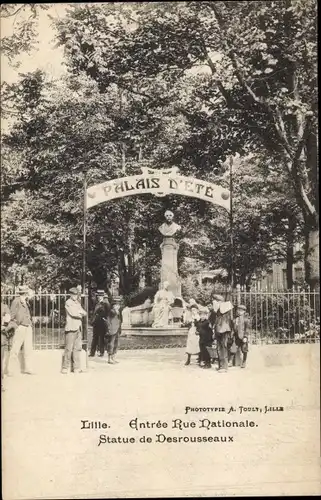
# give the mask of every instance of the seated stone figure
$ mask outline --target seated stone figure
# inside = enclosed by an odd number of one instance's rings
[[[166,280],[163,284],[163,288],[158,291],[155,296],[154,301],[153,311],[154,319],[152,326],[154,328],[160,328],[165,327],[169,325],[169,320],[171,307],[174,302],[174,297],[173,293],[169,289],[169,284]]]

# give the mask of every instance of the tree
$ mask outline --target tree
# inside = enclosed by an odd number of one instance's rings
[[[23,186],[33,208],[26,210],[27,223],[23,234],[33,237],[32,218],[39,222],[39,231],[34,240],[42,244],[49,254],[41,260],[53,263],[52,282],[79,280],[81,272],[83,179],[86,171],[90,185],[121,175],[139,173],[142,158],[154,168],[175,165],[184,173],[221,183],[227,183],[225,158],[238,152],[244,159],[235,166],[235,219],[236,279],[246,285],[255,270],[268,265],[273,257],[284,256],[291,243],[284,238],[285,233],[299,239],[301,228],[307,228],[294,188],[288,190],[290,175],[286,168],[282,146],[274,132],[273,116],[252,103],[235,72],[230,53],[226,53],[211,2],[176,2],[163,4],[115,4],[77,5],[71,8],[67,18],[57,23],[58,36],[65,49],[69,70],[68,77],[51,83],[42,72],[23,75],[17,85],[6,86],[8,112],[16,114],[16,120],[2,140],[7,152],[5,160],[5,208],[13,204],[12,193]],[[127,198],[96,207],[88,212],[87,252],[89,273],[87,277],[103,287],[115,272],[120,275],[122,293],[127,294],[137,287],[145,266],[147,285],[154,285],[160,258],[158,228],[165,208],[174,210],[187,235],[181,246],[180,263],[192,256],[211,269],[221,267],[230,269],[228,216],[217,208],[195,199],[170,197],[164,199],[149,197]],[[245,44],[240,45],[240,55],[248,65],[245,82],[264,87],[266,78],[265,67],[251,80],[255,65],[254,52],[261,56],[267,49],[260,46],[254,50],[251,45],[254,35],[247,35]],[[259,21],[249,1],[229,6],[223,2],[215,2],[221,15],[232,17],[232,13],[245,25],[249,14],[253,26]],[[266,21],[268,13],[261,12],[262,3],[276,17],[274,4],[259,2],[259,11]],[[280,82],[273,72],[273,91],[278,96]],[[298,234],[287,230],[286,219],[290,216]],[[14,243],[11,236],[6,239],[12,256]],[[281,36],[277,19],[273,37]],[[285,114],[286,99],[279,106]],[[199,64],[204,64],[208,72],[200,71]],[[213,65],[219,70],[220,78],[214,72]],[[280,178],[287,188],[280,187]]]
[[[123,173],[122,154],[119,145],[119,112],[117,91],[101,95],[91,81],[85,78],[48,84],[41,72],[21,76],[21,81],[7,88],[19,118],[3,140],[6,151],[3,171],[6,175],[3,187],[8,194],[4,209],[3,260],[6,269],[10,269],[17,260],[31,272],[35,267],[44,274],[37,282],[68,287],[79,279],[81,273],[83,172],[92,184]],[[220,267],[230,270],[228,213],[219,208],[195,199],[171,197],[160,199],[149,197],[118,200],[107,205],[101,205],[88,212],[87,261],[89,271],[88,278],[104,288],[115,272],[119,273],[121,291],[126,295],[137,289],[144,266],[149,272],[146,277],[148,285],[154,285],[159,273],[160,252],[158,247],[160,240],[157,228],[161,221],[163,211],[167,208],[174,209],[186,235],[181,244],[179,258],[182,274],[185,260],[192,256],[205,268],[214,269]],[[235,164],[235,243],[237,271],[235,282],[249,283],[253,273],[269,264],[275,256],[270,247],[271,241],[281,240],[285,230],[280,215],[287,200],[281,203],[284,190],[276,191],[280,179],[271,171],[270,178],[264,177],[264,168],[253,159],[248,158]],[[153,137],[154,152],[166,142],[171,147],[177,147],[190,137],[187,129],[176,136],[173,131],[182,129],[172,116],[173,126],[166,135],[168,116],[158,127],[158,135]],[[139,163],[128,160],[135,157],[135,148],[129,146],[131,137],[123,136],[129,157],[125,167],[128,173],[139,172]],[[133,125],[138,118],[141,108],[134,103],[128,110]],[[228,179],[212,173],[208,177],[217,182],[228,184]],[[22,198],[15,199],[12,193],[23,186],[26,190]],[[145,137],[144,148],[151,147]],[[222,165],[222,170],[228,172],[228,165]],[[193,135],[197,135],[197,128],[194,124]],[[196,165],[199,158],[195,155],[193,161]],[[190,164],[190,172],[196,169]]]
[[[0,10],[0,19],[3,27],[11,21],[11,34],[3,36],[1,40],[1,51],[2,55],[6,56],[11,64],[13,64],[17,56],[23,52],[31,53],[29,52],[34,49],[37,43],[37,33],[39,14],[42,10],[47,10],[50,8],[50,4],[8,4],[6,3],[1,5]]]
[[[31,250],[36,241],[43,245],[56,266],[56,273],[46,273],[52,283],[79,280],[81,272],[83,179],[86,171],[88,181],[92,184],[123,173],[119,129],[127,146],[127,161],[125,167],[128,173],[140,172],[138,165],[129,159],[135,159],[137,152],[131,145],[131,138],[126,135],[126,119],[120,113],[117,89],[103,95],[97,93],[96,86],[86,78],[49,84],[40,71],[31,74],[23,75],[18,83],[6,87],[18,117],[9,132],[3,136],[3,144],[8,153],[5,159],[4,178],[5,224],[8,229],[4,233],[4,269],[13,265],[11,257],[22,258],[15,250],[21,239],[25,244],[25,261],[29,262],[31,269],[33,256]],[[148,244],[144,256],[150,269],[156,254],[149,249],[157,244],[157,225],[161,220],[162,202],[149,197],[144,200],[120,200],[88,213],[88,224],[87,243],[89,276],[100,286],[105,286],[119,267],[122,291],[126,294],[138,285],[140,274],[140,249]],[[16,228],[13,194],[22,187],[26,190],[25,218],[20,235],[10,228]],[[12,157],[10,151],[19,157],[19,166],[12,171]],[[137,116],[139,109],[132,113],[132,102],[126,102],[128,116]],[[146,213],[159,211],[158,219],[150,221]],[[127,235],[134,220],[136,226],[130,242]]]
[[[177,90],[177,81],[186,77],[186,72],[200,64],[207,66],[211,75],[199,79],[201,85],[194,88],[194,98],[201,100],[204,110],[197,113],[205,125],[201,145],[206,134],[217,142],[218,152],[215,158],[237,151],[244,153],[265,150],[267,159],[273,160],[286,180],[304,220],[306,277],[312,287],[319,282],[318,257],[318,242],[319,212],[316,144],[317,123],[316,46],[316,2],[312,0],[283,0],[278,2],[164,2],[130,8],[120,13],[114,27],[107,25],[106,11],[98,6],[89,13],[80,7],[74,9],[67,20],[58,25],[60,40],[63,44],[72,71],[84,70],[97,81],[103,92],[113,82],[129,91],[144,94],[145,106],[149,107],[154,102],[148,94],[148,82],[161,81],[163,90],[159,105],[163,106],[170,101]],[[204,161],[198,165],[198,170],[211,169]],[[188,119],[190,109],[186,106],[180,111]],[[125,18],[130,25],[130,30],[125,30]]]

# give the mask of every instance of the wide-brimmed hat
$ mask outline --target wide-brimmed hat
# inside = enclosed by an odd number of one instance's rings
[[[246,306],[242,304],[240,304],[235,307],[239,310],[243,310],[246,311]]]
[[[70,288],[68,293],[71,295],[78,295],[79,293],[78,289],[75,287],[71,287],[73,288]]]
[[[28,294],[30,291],[29,287],[24,285],[20,285],[19,287],[18,285],[17,292],[20,294]]]
[[[105,291],[103,290],[97,290],[96,295],[99,296],[105,296]]]
[[[224,314],[232,310],[233,310],[233,304],[229,301],[225,301],[227,302],[223,302],[220,304],[219,311],[222,313],[220,314]]]
[[[218,301],[224,302],[224,297],[220,295],[216,295],[216,293],[213,297],[213,300]]]

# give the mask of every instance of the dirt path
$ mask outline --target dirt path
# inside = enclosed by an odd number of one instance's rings
[[[184,350],[121,351],[119,365],[111,366],[99,358],[90,361],[87,373],[63,376],[57,370],[60,353],[37,353],[37,375],[6,379],[7,390],[3,395],[3,496],[5,500],[21,499],[138,497],[180,496],[299,495],[320,493],[319,358],[317,346],[294,346],[288,349],[253,349],[247,370],[232,369],[226,374],[220,374],[213,370],[201,370],[195,365],[184,367]],[[83,420],[106,423],[107,429],[81,429]],[[217,427],[219,422],[254,422],[253,427]],[[101,433],[110,439],[134,439],[136,443],[99,443]],[[139,423],[150,426],[137,431],[128,425],[136,416]],[[265,406],[283,407],[284,411],[265,412]],[[207,440],[229,436],[233,439],[229,442]],[[239,411],[241,407],[259,407],[259,411]],[[192,437],[207,438],[206,442],[193,442]],[[186,407],[208,409],[204,411],[186,411]],[[168,440],[179,437],[188,439],[179,443]],[[159,421],[168,427],[149,427]],[[141,442],[143,436],[151,438],[151,443]],[[217,426],[206,428],[207,421]],[[179,428],[180,422],[190,427]],[[225,411],[213,411],[223,407]]]

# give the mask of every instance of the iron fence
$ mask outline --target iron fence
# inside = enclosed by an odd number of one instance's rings
[[[255,290],[251,291],[238,290],[233,293],[232,299],[234,304],[241,303],[245,305],[251,321],[250,343],[254,344],[289,343],[315,343],[320,341],[320,295],[319,291],[302,290],[270,291]],[[40,292],[29,298],[29,303],[33,325],[33,344],[35,349],[56,349],[64,346],[65,304],[68,297],[67,293],[46,293]],[[87,345],[87,333],[93,305],[87,295],[82,297],[82,303],[88,314],[83,326],[83,343]],[[1,296],[1,300],[10,306],[15,296],[12,292]]]
[[[320,292],[302,289],[298,290],[275,291],[252,290],[248,291],[240,290],[233,293],[233,303],[241,303],[245,305],[252,324],[251,333],[251,343],[260,343],[264,344],[279,343],[298,343],[319,342],[320,338]]]
[[[33,345],[35,349],[53,349],[62,348],[65,343],[64,329],[66,320],[65,304],[68,297],[67,293],[47,293],[41,292],[34,295],[28,299],[29,308],[31,313],[33,328]],[[16,296],[13,292],[12,294],[5,294],[1,296],[1,302],[6,303],[9,307]],[[83,341],[84,347],[87,343],[88,321],[88,316],[83,323]],[[82,305],[88,312],[88,296],[82,296]]]

